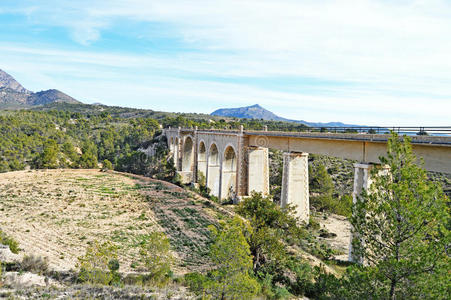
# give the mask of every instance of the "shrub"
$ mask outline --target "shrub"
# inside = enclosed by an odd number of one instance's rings
[[[205,275],[195,272],[191,273],[188,273],[184,275],[185,284],[187,285],[190,290],[191,291],[198,295],[204,294],[205,289],[208,281],[208,279]]]
[[[206,186],[206,176],[202,173],[204,172],[198,171],[197,174],[197,180],[200,186]]]
[[[0,230],[0,244],[7,245],[12,253],[16,254],[20,251],[18,242],[13,238],[7,235],[7,234]]]
[[[111,162],[107,159],[106,158],[103,162],[102,171],[112,170],[113,168],[113,166]]]
[[[112,277],[112,279],[110,283],[112,285],[120,285],[121,282],[121,278],[119,273],[118,272],[120,265],[118,260],[117,259],[113,259],[108,262],[108,267],[111,273]]]
[[[43,274],[47,272],[48,268],[48,258],[46,257],[37,256],[33,255],[25,255],[20,263],[20,267],[22,271],[35,272],[33,273]]]
[[[140,256],[141,254],[141,259],[149,273],[150,278],[153,282],[158,283],[165,283],[169,279],[169,275],[171,271],[171,266],[174,260],[174,259],[170,251],[170,244],[169,240],[165,234],[161,232],[154,232],[148,235],[148,239],[141,245]]]
[[[111,283],[113,279],[115,270],[110,269],[115,269],[118,264],[112,263],[113,259],[117,261],[117,247],[110,242],[106,242],[102,244],[95,240],[87,249],[85,255],[78,258],[78,262],[77,267],[80,269],[78,279],[82,282],[86,282],[92,284],[100,284],[107,285]]]

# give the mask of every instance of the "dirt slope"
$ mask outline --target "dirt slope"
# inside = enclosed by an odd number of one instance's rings
[[[48,256],[51,268],[58,270],[66,270],[75,268],[77,257],[83,254],[88,244],[94,240],[104,241],[109,240],[119,246],[119,254],[122,272],[137,271],[139,246],[149,232],[162,230],[167,232],[176,251],[175,255],[179,258],[180,272],[184,269],[196,269],[207,263],[206,248],[209,233],[199,229],[200,225],[210,224],[214,222],[216,212],[184,190],[171,184],[136,176],[114,173],[103,173],[96,170],[43,170],[41,171],[22,171],[0,174],[0,228],[18,240],[23,253]]]

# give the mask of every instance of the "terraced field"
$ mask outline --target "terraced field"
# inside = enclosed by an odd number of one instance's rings
[[[127,174],[113,173],[103,173],[96,170],[42,170],[38,171],[24,171],[5,173],[0,175],[0,229],[17,239],[24,254],[33,254],[48,257],[51,268],[58,270],[74,269],[77,261],[77,257],[83,254],[88,244],[95,240],[114,242],[119,248],[120,272],[139,272],[140,266],[138,253],[141,242],[147,238],[147,234],[154,231],[165,231],[170,238],[178,263],[177,272],[198,269],[208,266],[207,248],[210,238],[205,226],[213,223],[227,212],[208,201],[169,183]]]

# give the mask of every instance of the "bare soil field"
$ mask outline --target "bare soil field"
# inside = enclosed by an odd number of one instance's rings
[[[208,266],[207,245],[210,239],[205,225],[212,224],[226,212],[208,201],[169,183],[142,177],[112,172],[104,173],[97,170],[58,170],[20,171],[0,174],[0,229],[12,236],[18,241],[23,254],[31,254],[48,257],[50,268],[61,271],[75,269],[78,256],[84,255],[87,245],[95,240],[115,242],[119,249],[120,271],[125,273],[139,271],[139,247],[151,231],[164,231],[169,237],[178,261],[177,273],[200,269],[204,266]]]

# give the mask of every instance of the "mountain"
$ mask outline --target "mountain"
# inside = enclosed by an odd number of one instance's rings
[[[32,93],[30,97],[28,98],[28,102],[32,105],[41,105],[55,102],[76,103],[81,103],[68,95],[58,90],[54,89],[50,89],[50,90],[43,91],[35,93]]]
[[[82,103],[60,91],[53,89],[34,93],[26,89],[9,74],[0,69],[0,108],[20,108],[24,107],[42,105],[56,102],[75,103]]]
[[[318,123],[303,121],[305,120],[294,120],[288,119],[278,116],[272,112],[264,108],[257,104],[245,107],[233,108],[224,108],[214,111],[211,115],[215,116],[232,117],[241,118],[258,119],[279,121],[294,122],[304,124],[308,126],[315,127],[342,127],[359,126],[357,125],[346,124],[339,122]]]
[[[219,109],[210,114],[216,116],[233,117],[239,118],[260,119],[269,120],[282,121],[286,120],[265,109],[259,105],[256,104],[248,107],[230,108],[229,109],[225,108]]]
[[[20,93],[31,93],[26,89],[10,75],[2,70],[0,68],[0,89],[4,89],[5,88]]]

